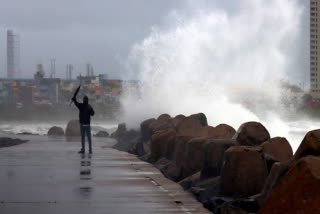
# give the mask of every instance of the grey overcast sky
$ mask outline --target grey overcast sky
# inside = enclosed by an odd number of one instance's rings
[[[0,15],[0,77],[6,77],[6,28],[12,29],[20,35],[21,69],[24,77],[32,77],[37,64],[42,63],[47,73],[50,69],[50,59],[56,59],[56,68],[58,77],[64,77],[66,64],[73,64],[75,68],[74,73],[85,73],[85,66],[88,61],[92,63],[96,73],[108,73],[111,78],[119,78],[124,70],[124,62],[132,46],[136,43],[141,41],[150,34],[152,27],[157,26],[163,27],[169,24],[167,18],[171,11],[182,11],[186,14],[197,8],[188,8],[188,2],[193,0],[68,0],[1,0]],[[295,77],[303,81],[307,80],[306,70],[308,65],[308,17],[306,11],[302,21],[303,33],[297,45],[302,51],[296,53],[296,58],[299,62],[295,66]],[[234,14],[242,1],[232,0],[221,1],[217,0],[199,0],[198,6],[203,9],[220,8]],[[307,1],[301,1],[303,6],[308,8]]]
[[[0,15],[0,45],[1,49],[0,58],[1,77],[6,77],[6,66],[5,62],[6,58],[6,28],[14,29],[20,36],[21,68],[24,76],[31,77],[37,64],[42,62],[47,72],[50,68],[50,59],[55,58],[58,76],[64,76],[65,70],[65,66],[68,62],[74,65],[76,72],[85,72],[85,64],[90,61],[93,65],[96,73],[110,73],[111,76],[118,77],[117,73],[122,71],[122,59],[126,57],[131,46],[136,42],[140,41],[149,33],[152,26],[159,25],[170,10],[180,7],[181,3],[179,0],[136,0],[132,1],[124,0],[95,0],[91,1],[83,0],[29,0],[25,1],[17,0],[1,0]]]

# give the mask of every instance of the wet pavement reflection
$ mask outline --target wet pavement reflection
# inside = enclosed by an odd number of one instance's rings
[[[86,154],[82,155],[77,153],[80,146],[80,141],[68,141],[63,138],[55,139],[49,139],[45,136],[18,136],[31,141],[14,147],[0,148],[0,214],[37,214],[74,213],[79,214],[86,213],[104,214],[108,213],[112,214],[135,213],[143,214],[166,213],[209,213],[177,184],[167,180],[159,171],[150,165],[139,160],[135,156],[112,149],[113,140],[93,138],[93,155]]]
[[[90,181],[92,180],[91,171],[91,159],[92,155],[88,154],[81,154],[80,167],[80,185],[79,189],[80,191],[80,195],[84,197],[85,198],[90,198],[90,196],[93,191],[92,183]]]

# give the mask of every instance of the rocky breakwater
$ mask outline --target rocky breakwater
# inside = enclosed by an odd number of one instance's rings
[[[294,156],[291,146],[285,138],[279,137],[271,137],[268,131],[260,122],[247,122],[241,125],[237,130],[226,124],[221,124],[215,127],[208,125],[206,117],[203,113],[188,116],[180,115],[173,117],[167,114],[161,115],[157,118],[153,118],[143,121],[140,126],[140,130],[127,130],[125,124],[119,125],[118,130],[111,135],[119,141],[114,147],[138,155],[141,159],[154,164],[166,177],[181,184],[184,189],[191,192],[204,206],[215,213],[267,213],[271,211],[280,210],[275,213],[288,213],[284,207],[289,206],[294,214],[296,209],[301,213],[320,213],[319,203],[320,199],[319,182],[320,172],[320,130],[315,130],[308,133]],[[304,205],[308,204],[308,210]]]

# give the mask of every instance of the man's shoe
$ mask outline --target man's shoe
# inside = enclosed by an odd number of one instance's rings
[[[92,154],[92,151],[89,151],[89,154]]]
[[[84,150],[81,150],[77,153],[82,154],[86,153],[85,152]]]

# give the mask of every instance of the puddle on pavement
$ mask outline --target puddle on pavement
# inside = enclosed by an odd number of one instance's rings
[[[91,161],[81,161],[81,166],[91,166]]]
[[[81,154],[80,165],[80,173],[79,171],[80,178],[80,182],[81,186],[79,188],[80,195],[83,197],[88,198],[93,191],[93,189],[91,186],[92,175],[91,166],[91,159],[92,155],[88,154]]]
[[[89,169],[83,169],[85,170],[80,170],[80,175],[91,175],[91,170]]]

